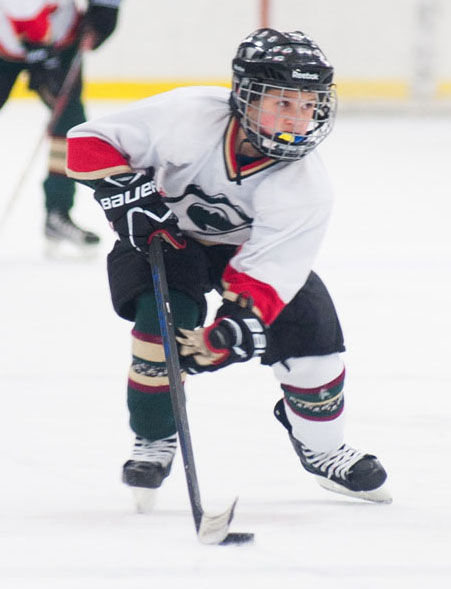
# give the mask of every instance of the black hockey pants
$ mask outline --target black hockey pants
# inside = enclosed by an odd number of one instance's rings
[[[268,348],[261,361],[269,365],[294,357],[326,355],[344,351],[343,334],[333,302],[325,286],[317,274],[312,271],[305,284],[275,320],[268,331]],[[175,250],[169,246],[165,247],[165,260],[169,287],[188,296],[197,303],[199,310],[199,325],[204,322],[207,307],[205,294],[214,289],[220,291],[220,280],[224,269],[228,261],[235,253],[237,247],[227,245],[205,246],[189,238],[186,250]],[[108,257],[108,270],[113,307],[120,316],[131,321],[135,321],[136,299],[141,293],[153,289],[149,264],[144,256],[120,242],[117,242]]]

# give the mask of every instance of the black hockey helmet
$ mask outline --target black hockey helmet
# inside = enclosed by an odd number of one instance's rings
[[[232,110],[239,120],[249,140],[259,151],[272,158],[284,160],[298,160],[316,147],[331,132],[336,108],[336,98],[333,82],[334,70],[319,47],[306,35],[300,31],[288,32],[280,32],[267,27],[256,31],[247,37],[239,46],[232,63],[233,75],[233,83],[231,101]],[[314,112],[305,135],[297,135],[290,133],[273,131],[270,135],[261,131],[259,121],[261,115],[260,102],[267,92],[274,88],[291,96],[293,90],[298,91],[298,101],[302,101],[302,92],[314,93]],[[296,120],[301,120],[302,115],[300,109]]]

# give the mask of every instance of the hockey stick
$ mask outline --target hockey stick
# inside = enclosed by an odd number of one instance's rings
[[[82,55],[85,49],[84,45],[81,44],[73,58],[63,83],[54,104],[50,118],[45,129],[41,134],[36,144],[27,161],[23,171],[20,176],[2,212],[0,219],[0,232],[3,227],[7,219],[10,215],[13,207],[16,202],[29,175],[35,160],[48,136],[52,133],[62,114],[69,100],[81,69]]]
[[[180,365],[167,283],[163,256],[160,239],[156,238],[151,241],[149,256],[156,299],[159,320],[166,360],[169,381],[171,401],[180,443],[188,490],[195,527],[199,541],[205,544],[239,544],[252,541],[255,536],[251,533],[228,533],[229,527],[232,520],[237,499],[232,504],[224,513],[217,515],[207,515],[202,508],[189,427],[186,408],[186,400],[182,382]]]

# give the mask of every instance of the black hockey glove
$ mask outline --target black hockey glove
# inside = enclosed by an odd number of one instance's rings
[[[28,85],[30,90],[37,91],[46,104],[52,106],[53,101],[58,94],[65,78],[65,73],[61,62],[60,53],[51,46],[24,44],[26,51],[26,61],[29,73],[29,80]]]
[[[151,174],[138,173],[130,172],[131,173],[118,174],[104,178],[97,186],[94,193],[95,198],[103,208],[106,216],[121,239],[129,242],[138,251],[146,253],[153,237],[160,236],[177,250],[185,247],[186,243],[177,225],[177,218],[163,202]]]
[[[181,367],[192,375],[203,372],[212,372],[234,363],[246,361],[253,357],[264,354],[267,342],[265,326],[259,318],[247,308],[243,308],[236,303],[225,301],[218,311],[215,322],[210,326],[192,331],[179,328],[181,335],[177,337],[181,359]]]
[[[81,28],[82,35],[92,36],[92,49],[96,49],[111,35],[115,28],[117,23],[118,15],[119,0],[91,0],[82,21]]]

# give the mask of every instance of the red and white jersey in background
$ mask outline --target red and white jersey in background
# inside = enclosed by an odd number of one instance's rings
[[[53,44],[64,46],[72,42],[78,22],[79,14],[76,0],[0,0],[0,58],[12,60],[22,60],[25,56],[25,52],[21,42],[35,43],[48,45]]]
[[[240,293],[250,294],[265,323],[270,324],[306,281],[324,234],[332,203],[332,193],[326,172],[318,154],[314,152],[295,162],[277,162],[266,157],[245,165],[239,171],[234,151],[234,142],[238,128],[237,120],[231,116],[228,102],[230,91],[225,88],[205,87],[179,88],[135,103],[124,111],[87,122],[71,129],[68,135],[68,175],[81,180],[91,180],[130,170],[142,170],[154,166],[157,188],[179,220],[179,227],[190,236],[203,242],[233,244],[241,246],[226,268],[223,278],[230,299]]]

